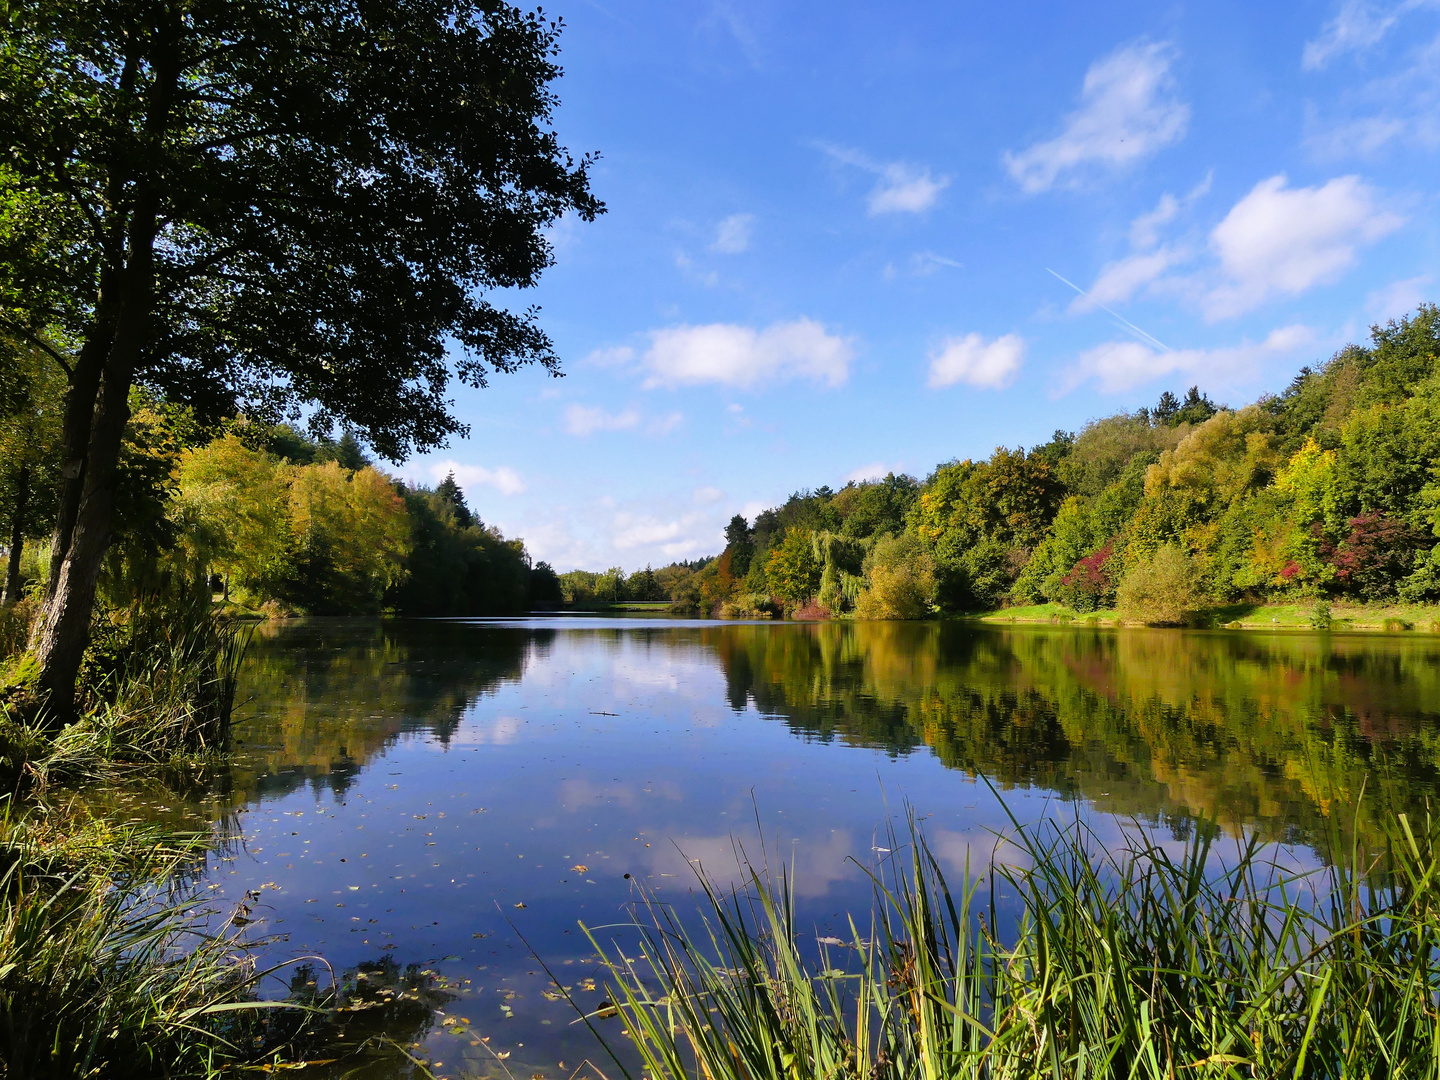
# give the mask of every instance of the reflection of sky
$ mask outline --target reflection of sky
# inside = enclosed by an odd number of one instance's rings
[[[443,743],[413,717],[337,794],[317,787],[261,796],[243,814],[246,852],[216,875],[222,901],[265,883],[261,911],[275,957],[321,954],[339,970],[385,955],[471,981],[455,1007],[494,1048],[512,1050],[511,1070],[516,1076],[569,1069],[596,1050],[565,1004],[541,997],[549,984],[530,948],[565,980],[595,974],[580,923],[599,928],[622,921],[639,885],[684,911],[692,910],[696,867],[723,885],[739,884],[739,853],[791,876],[803,928],[848,939],[847,913],[868,922],[872,884],[866,873],[893,844],[886,827],[913,805],[946,872],[959,877],[992,861],[1023,866],[1021,853],[997,840],[1011,822],[989,787],[923,753],[894,757],[883,750],[797,738],[785,724],[726,704],[724,672],[714,654],[685,636],[671,646],[654,634],[594,634],[577,625],[527,655],[521,677],[502,679],[469,702]],[[1020,821],[1078,814],[1094,825],[1101,840],[1118,838],[1118,825],[1080,805],[1031,788],[1004,792],[1005,803]],[[435,1033],[423,1049],[447,1076],[479,1069],[490,1053],[466,1039]],[[284,688],[257,688],[256,712],[285,708]],[[314,723],[348,725],[352,717],[322,713]],[[602,993],[576,993],[593,1009]],[[286,649],[284,636],[256,649]]]

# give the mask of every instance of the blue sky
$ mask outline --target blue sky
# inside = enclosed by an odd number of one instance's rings
[[[471,437],[405,464],[402,475],[431,483],[453,468],[475,510],[560,569],[656,565],[719,551],[724,522],[783,500],[790,491],[900,470],[922,477],[939,462],[1026,444],[1196,383],[1219,400],[1238,405],[1284,385],[1295,371],[1440,292],[1435,211],[1440,125],[1440,3],[1421,0],[1271,4],[712,3],[563,0],[545,10],[565,19],[557,128],[571,150],[601,152],[593,186],[610,211],[593,225],[565,220],[551,234],[558,262],[521,301],[536,303],[566,365],[563,380],[531,370],[455,396]]]

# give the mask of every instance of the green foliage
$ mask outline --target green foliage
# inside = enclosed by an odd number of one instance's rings
[[[0,182],[0,307],[5,323],[35,331],[54,321],[83,341],[101,329],[99,274],[140,275],[165,223],[164,253],[152,269],[158,337],[139,362],[140,381],[203,409],[222,411],[244,396],[271,410],[287,399],[315,401],[317,424],[341,415],[388,456],[435,443],[458,428],[444,398],[447,341],[458,341],[469,356],[456,369],[469,384],[530,361],[557,366],[548,341],[529,316],[498,309],[484,297],[495,289],[533,284],[552,256],[539,231],[568,211],[588,220],[604,209],[589,193],[589,159],[571,160],[551,129],[557,25],[504,4],[392,3],[382,16],[343,0],[312,0],[284,7],[210,4],[160,16],[117,0],[98,4],[56,3],[5,8],[0,86],[0,137],[11,149]],[[130,236],[119,249],[102,237]]]
[[[1131,562],[1116,592],[1117,607],[1124,618],[1150,625],[1186,625],[1207,605],[1208,599],[1200,586],[1195,560],[1175,544],[1167,544],[1149,555],[1138,558]]]
[[[783,1076],[796,1080],[983,1080],[1000,1077],[1285,1077],[1429,1076],[1440,1066],[1440,1038],[1432,997],[1440,938],[1440,837],[1433,821],[1391,821],[1384,863],[1333,841],[1325,870],[1298,882],[1252,839],[1226,859],[1216,848],[1216,831],[1202,823],[1173,854],[1174,840],[1134,827],[1104,840],[1083,825],[1014,827],[952,887],[912,815],[908,843],[891,835],[892,856],[875,873],[874,903],[868,919],[852,919],[846,937],[811,952],[796,918],[792,891],[804,885],[745,864],[740,889],[721,888],[702,873],[704,936],[691,933],[669,903],[644,895],[636,945],[603,942],[586,930],[607,965],[626,1038],[655,1080],[685,1080],[694,1072],[714,1080]],[[1006,895],[1019,898],[1018,919],[1000,905]]]
[[[1001,447],[985,462],[962,461],[940,466],[926,482],[909,520],[918,537],[933,553],[941,572],[940,602],[951,610],[989,607],[1010,590],[1030,558],[1032,550],[1042,542],[1063,498],[1063,487],[1046,457]]]
[[[786,531],[780,543],[771,550],[766,563],[765,572],[770,594],[788,608],[804,605],[815,597],[820,587],[824,563],[816,556],[813,530],[800,526],[791,526]]]
[[[875,544],[865,560],[864,586],[855,605],[856,618],[871,620],[904,620],[924,618],[933,612],[938,577],[934,558],[913,535],[886,537]]]

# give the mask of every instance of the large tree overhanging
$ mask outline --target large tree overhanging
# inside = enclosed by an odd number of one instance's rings
[[[71,340],[74,351],[53,358],[68,370],[60,500],[48,599],[31,643],[52,718],[67,720],[113,514],[115,469],[133,384],[147,385],[206,412],[276,416],[308,402],[319,425],[341,418],[392,460],[461,431],[445,394],[451,373],[472,386],[532,361],[558,373],[558,360],[531,309],[517,314],[487,300],[495,290],[529,286],[553,259],[543,229],[569,211],[588,221],[604,210],[589,188],[589,156],[571,159],[552,130],[558,24],[492,0],[0,0],[0,329],[47,349],[56,334]]]

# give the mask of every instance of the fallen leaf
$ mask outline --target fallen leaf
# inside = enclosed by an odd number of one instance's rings
[[[588,871],[588,866],[584,864],[576,864],[571,868],[574,873],[584,873]]]

